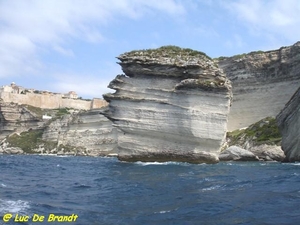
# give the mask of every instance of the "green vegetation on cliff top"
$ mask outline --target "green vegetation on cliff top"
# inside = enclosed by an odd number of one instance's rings
[[[53,141],[46,141],[42,139],[43,134],[43,130],[28,130],[30,131],[23,132],[20,134],[14,134],[8,137],[6,141],[8,142],[10,148],[11,147],[17,147],[21,148],[24,152],[28,154],[32,154],[37,153],[34,149],[38,149],[40,145],[43,149],[44,149],[45,153],[50,151],[56,148],[56,152],[62,151],[65,153],[76,153],[79,151],[85,151],[85,148],[81,147],[76,147],[69,145],[63,145],[61,144],[57,147],[58,143]]]
[[[229,145],[243,145],[246,141],[250,141],[255,145],[269,144],[270,145],[279,145],[281,141],[281,135],[278,128],[276,121],[276,119],[272,117],[268,117],[266,118],[261,120],[254,124],[253,124],[246,129],[242,129],[233,131],[227,133],[227,137],[230,141]]]
[[[46,114],[53,117],[53,118],[57,118],[70,113],[69,111],[74,109],[69,108],[65,108],[49,109],[44,109],[37,107],[36,107],[29,105],[23,104],[22,106],[29,110],[31,112],[35,114],[38,118],[42,118],[42,116]]]
[[[44,144],[43,140],[42,142],[42,137],[43,131],[41,130],[28,130],[30,131],[22,132],[19,136],[18,134],[14,134],[8,137],[7,138],[7,142],[9,143],[9,147],[18,147],[22,149],[25,152],[30,154],[35,152],[31,150],[37,148],[38,148],[40,144]]]
[[[230,58],[239,59],[245,57],[249,55],[260,54],[265,53],[265,52],[261,50],[256,50],[258,51],[253,51],[248,53],[244,53],[231,56],[222,56],[215,58],[214,59],[214,60],[218,60],[220,61]]]
[[[147,56],[155,58],[158,57],[169,57],[173,58],[174,57],[179,56],[182,58],[190,57],[194,57],[196,58],[198,57],[203,58],[203,57],[207,58],[211,60],[212,59],[203,52],[199,51],[198,51],[188,48],[181,48],[177,46],[171,45],[167,45],[169,46],[163,46],[159,48],[153,49],[134,50],[134,51],[127,52],[121,55],[132,56]]]

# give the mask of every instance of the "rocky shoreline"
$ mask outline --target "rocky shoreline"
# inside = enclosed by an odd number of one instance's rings
[[[100,113],[101,109],[86,110],[77,110],[64,108],[55,110],[47,110],[34,107],[30,107],[23,105],[14,104],[15,112],[14,117],[9,114],[0,113],[2,124],[6,129],[10,129],[11,133],[3,138],[0,143],[0,154],[46,154],[96,156],[106,156],[116,153],[117,130],[113,127],[111,122]],[[30,120],[26,120],[26,127],[20,120],[24,115],[24,107],[26,111],[31,117],[32,123],[37,126],[27,126]],[[52,119],[43,120],[42,117],[46,113]],[[2,110],[5,103],[0,104]]]
[[[0,102],[0,154],[46,154],[96,156],[116,156],[121,160],[130,162],[139,161],[176,161],[194,163],[216,163],[220,161],[280,161],[292,162],[300,160],[299,123],[299,100],[300,72],[300,41],[294,45],[267,52],[260,51],[231,57],[222,57],[213,60],[203,53],[189,49],[184,49],[174,46],[165,46],[157,49],[141,50],[124,53],[118,57],[124,74],[117,76],[108,86],[117,92],[110,94],[105,94],[104,98],[109,104],[108,108],[89,110],[79,110],[66,108],[49,110],[37,108],[31,106]],[[41,115],[48,115],[51,119],[45,121]]]

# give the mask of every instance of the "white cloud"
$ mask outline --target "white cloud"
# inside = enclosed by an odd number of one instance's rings
[[[232,39],[228,40],[225,42],[225,46],[230,49],[241,48],[245,47],[246,45],[246,44],[240,35],[236,34],[234,34]]]
[[[108,88],[107,89],[108,84],[114,79],[116,75],[122,73],[120,66],[118,64],[111,62],[101,62],[99,66],[99,70],[93,73],[97,74],[89,73],[78,73],[74,72],[64,73],[57,73],[52,76],[54,81],[49,88],[54,91],[59,92],[67,93],[70,91],[76,91],[79,96],[86,98],[100,97],[101,99],[103,93],[110,93],[114,91]]]
[[[65,56],[72,57],[74,57],[74,52],[70,49],[64,48],[58,45],[54,45],[53,48],[54,50],[61,54]]]
[[[241,23],[244,23],[249,30],[251,35],[258,35],[264,37],[268,37],[274,39],[282,38],[288,41],[297,42],[300,38],[300,16],[299,18],[300,10],[300,1],[296,0],[284,0],[286,1],[278,0],[269,1],[265,0],[252,0],[244,1],[238,0],[240,1],[222,1],[224,7],[231,11],[231,13],[241,20]]]
[[[121,16],[134,19],[143,16],[143,14],[156,10],[171,15],[182,15],[185,11],[183,6],[174,0],[150,0],[146,1],[134,0],[117,0],[113,1],[93,0],[65,0],[61,1],[47,0],[29,0],[25,1],[13,0],[7,1],[0,1],[0,42],[1,46],[0,55],[0,65],[5,65],[0,68],[0,77],[5,77],[15,75],[23,71],[38,71],[41,67],[42,63],[39,59],[39,53],[44,51],[48,52],[52,49],[66,56],[72,56],[74,53],[63,45],[71,39],[78,39],[85,42],[96,43],[100,43],[105,40],[99,29],[102,25],[107,25],[117,17]]]
[[[101,93],[105,93],[112,92],[112,90],[107,88],[107,87],[109,83],[113,78],[109,77],[105,78],[97,77],[87,74],[61,74],[56,77],[56,83],[55,81],[53,85],[51,85],[51,90],[58,92],[68,93],[70,91],[76,91],[79,96],[86,98],[90,98],[95,97],[102,98]]]

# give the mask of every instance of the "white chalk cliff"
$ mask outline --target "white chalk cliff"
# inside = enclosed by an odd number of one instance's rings
[[[286,157],[284,161],[291,162],[300,161],[300,105],[300,87],[297,91],[276,118],[279,126],[279,129],[282,135],[282,141],[281,145],[282,149],[285,153]]]
[[[41,118],[37,118],[39,117],[33,112],[29,110],[26,106],[17,104],[15,103],[7,103],[3,102],[0,98],[0,141],[1,141],[7,136],[15,132],[21,132],[25,131],[29,129],[34,129],[39,127],[44,124]]]
[[[102,109],[93,109],[75,114],[66,115],[61,118],[55,120],[48,125],[45,129],[43,133],[43,140],[48,141],[55,143],[55,148],[49,153],[53,153],[64,154],[67,150],[69,154],[83,155],[96,156],[105,156],[116,153],[115,151],[117,138],[117,130],[112,127],[112,122],[99,113]]]
[[[228,128],[229,131],[246,127],[266,117],[274,117],[280,112],[291,97],[300,86],[300,42],[294,43],[294,45],[266,52],[258,51],[226,58],[220,57],[218,61],[219,66],[223,69],[225,74],[232,81],[233,100],[229,115]]]
[[[108,85],[117,92],[104,95],[105,100],[109,102],[109,109],[103,114],[113,121],[113,125],[121,131],[118,136],[118,156],[120,160],[131,161],[182,161],[194,163],[218,163],[218,155],[225,140],[227,128],[227,120],[232,96],[230,82],[214,62],[203,53],[187,49],[183,49],[173,46],[166,46],[157,49],[136,51],[125,53],[119,56],[120,64],[125,75],[119,75]]]

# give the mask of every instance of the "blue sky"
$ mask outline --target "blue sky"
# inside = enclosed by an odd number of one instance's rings
[[[101,97],[105,93],[114,91],[107,88],[108,83],[117,75],[122,73],[115,57],[127,51],[159,47],[163,45],[174,45],[190,48],[204,52],[211,57],[228,56],[259,50],[269,50],[291,45],[300,40],[300,1],[296,0],[149,0],[29,0],[0,0],[0,85],[10,84],[12,82],[25,87],[64,93],[73,90],[84,98]]]

